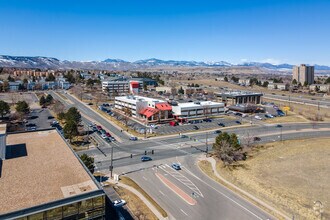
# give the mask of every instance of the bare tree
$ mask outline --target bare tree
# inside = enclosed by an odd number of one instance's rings
[[[132,110],[130,108],[124,107],[126,108],[123,108],[124,115],[123,120],[125,124],[126,127],[128,124],[128,120],[129,122],[130,117],[132,117]]]

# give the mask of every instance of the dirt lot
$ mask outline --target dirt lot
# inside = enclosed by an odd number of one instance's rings
[[[219,163],[218,170],[221,175],[238,186],[251,193],[290,216],[294,215],[296,219],[321,219],[315,217],[313,210],[313,202],[318,200],[322,202],[324,206],[324,214],[323,219],[330,219],[330,162],[329,158],[330,154],[330,138],[317,139],[295,140],[267,144],[253,151],[250,158],[246,161],[242,162],[240,167],[232,170],[225,168]]]
[[[38,97],[33,93],[29,92],[15,92],[11,93],[1,93],[0,96],[0,100],[2,100],[10,104],[15,103],[16,103],[19,101],[26,101],[29,105],[31,109],[36,109],[40,108],[39,103]]]

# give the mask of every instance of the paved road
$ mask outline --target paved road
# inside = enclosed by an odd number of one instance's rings
[[[113,134],[118,137],[123,141],[128,140],[129,136],[124,133],[123,133],[116,127],[103,118],[103,117],[96,113],[92,110],[86,105],[78,101],[70,95],[65,93],[61,93],[67,100],[65,100],[60,96],[51,90],[49,93],[55,98],[59,100],[65,104],[67,106],[72,107],[76,107],[83,115],[87,116],[92,119],[103,127],[107,130],[108,130]],[[74,104],[68,104],[67,99],[68,100]],[[91,120],[84,117],[86,121],[90,121]]]
[[[330,107],[330,100],[322,98],[323,99],[315,98],[307,98],[291,96],[287,96],[268,94],[264,94],[264,97],[276,100],[277,99],[285,101],[295,102],[303,104],[307,104],[315,106],[319,106],[318,105],[321,107],[328,108]]]
[[[143,188],[165,209],[176,219],[274,219],[262,210],[241,198],[234,193],[208,178],[198,169],[195,163],[197,157],[204,153],[206,146],[206,136],[210,146],[217,134],[210,132],[201,132],[197,133],[188,134],[188,138],[182,138],[178,136],[165,137],[146,140],[141,140],[133,142],[127,141],[127,137],[123,136],[124,142],[114,144],[110,146],[101,142],[99,149],[90,149],[79,153],[86,153],[94,156],[100,170],[107,171],[110,164],[110,158],[111,146],[113,147],[114,157],[114,172],[120,174],[124,173],[132,178]],[[330,128],[330,123],[320,123],[316,125],[309,123],[294,123],[292,124],[285,124],[280,128],[275,125],[257,125],[253,127],[244,127],[220,129],[229,132],[235,132],[239,137],[242,143],[253,137],[257,136],[261,137],[261,142],[269,142],[281,140],[311,137],[330,136],[330,131],[325,129]],[[109,123],[103,120],[103,118],[70,96],[66,96],[83,113],[99,122],[113,133],[120,135],[120,131]],[[178,187],[196,200],[197,204],[191,206],[160,181],[160,179],[154,174],[159,172]],[[169,167],[172,162],[179,162],[183,165],[183,169],[178,172]],[[153,159],[152,161],[143,163],[140,160],[141,155],[145,154],[145,150]],[[132,153],[133,157],[129,157]]]

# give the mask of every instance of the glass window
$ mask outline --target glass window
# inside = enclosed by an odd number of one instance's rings
[[[43,220],[44,218],[44,214],[42,211],[41,213],[33,214],[29,216],[28,217],[29,220]]]
[[[79,208],[79,213],[82,213],[88,210],[94,209],[93,208],[93,201],[92,199],[88,199],[80,202],[78,202]]]
[[[68,204],[70,205],[63,206],[63,216],[65,217],[75,215],[79,214],[78,213],[78,204],[76,203],[72,203],[74,204]]]
[[[47,211],[47,220],[53,220],[62,219],[62,207],[57,207],[59,208],[55,208]]]
[[[103,196],[99,196],[101,197],[93,198],[94,205],[94,208],[99,207],[103,207]]]

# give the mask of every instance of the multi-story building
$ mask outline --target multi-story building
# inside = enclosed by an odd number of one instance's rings
[[[1,164],[0,169],[0,219],[18,219],[23,220],[36,219],[40,220],[53,219],[111,219],[111,206],[102,188],[71,148],[57,131],[53,129],[33,132],[24,132],[9,134],[4,133],[6,129],[2,124],[0,127],[0,160]]]
[[[299,65],[301,66],[294,66],[293,69],[293,80],[295,80],[298,82],[296,83],[301,83],[303,86],[306,82],[309,86],[310,85],[314,83],[314,66],[308,66],[304,64]]]
[[[286,83],[271,83],[269,84],[268,85],[268,89],[275,89],[283,91],[285,91],[289,90],[290,85]]]
[[[314,91],[326,92],[330,92],[330,84],[313,84],[309,86],[309,90]]]
[[[250,86],[250,79],[239,79],[239,84],[246,86]]]
[[[263,95],[262,93],[245,91],[230,91],[232,92],[215,93],[215,95],[221,99],[221,101],[227,105],[232,105],[248,103],[253,104],[260,104],[261,102],[261,98]]]
[[[128,94],[130,90],[129,86],[129,82],[127,81],[102,81],[102,89],[104,92],[108,92],[110,96],[112,96],[122,94]]]
[[[129,96],[125,96],[115,97],[115,108],[123,113],[129,109],[133,117],[143,119],[147,119],[147,122],[159,122],[171,120],[173,119],[172,110],[172,106],[165,101],[157,99],[139,96],[133,95]]]
[[[225,109],[224,108],[224,103],[221,103],[209,101],[195,101],[197,102],[178,103],[177,105],[173,105],[172,108],[173,114],[175,119],[181,122],[183,122],[190,119],[196,118],[200,118],[218,115],[224,113]]]

